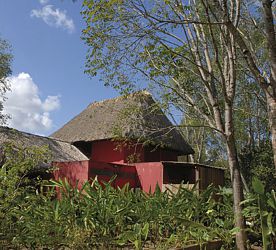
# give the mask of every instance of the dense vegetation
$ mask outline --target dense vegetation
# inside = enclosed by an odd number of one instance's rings
[[[75,249],[89,249],[93,247],[111,248],[117,246],[130,246],[138,248],[147,245],[154,248],[158,247],[166,249],[170,246],[183,246],[195,243],[202,244],[209,240],[222,238],[226,246],[232,243],[231,231],[233,218],[232,219],[231,204],[218,202],[211,198],[214,191],[211,187],[199,196],[193,192],[183,188],[175,196],[168,193],[155,192],[152,196],[139,191],[129,190],[127,186],[120,190],[114,189],[109,183],[104,188],[96,181],[91,184],[86,183],[83,195],[76,189],[70,188],[67,183],[61,186],[65,189],[61,200],[52,200],[50,196],[39,194],[24,197],[12,210],[8,212],[2,222],[1,231],[2,243],[12,244],[12,246],[23,246],[36,249],[44,247],[57,248],[66,246]]]
[[[99,184],[97,180],[85,183],[82,190],[72,187],[65,181],[41,183],[35,187],[29,183],[28,173],[38,165],[47,161],[47,149],[30,148],[23,150],[10,144],[3,148],[5,155],[5,162],[0,171],[0,244],[2,248],[55,249],[63,249],[67,246],[71,249],[89,249],[94,248],[111,249],[123,247],[139,248],[148,247],[155,249],[167,249],[171,247],[182,247],[193,244],[198,244],[204,247],[204,243],[213,240],[222,240],[222,249],[233,249],[234,235],[239,229],[234,227],[234,216],[232,210],[232,194],[230,190],[224,189],[217,190],[211,187],[199,194],[194,190],[190,190],[183,187],[175,194],[168,192],[161,193],[159,189],[153,194],[147,194],[139,190],[133,190],[126,186],[121,189],[116,189],[111,186],[112,180],[104,185]],[[244,213],[250,225],[247,229],[252,241],[261,244],[263,234],[263,241],[268,247],[272,247],[272,240],[275,235],[275,225],[276,197],[273,191],[265,192],[261,181],[253,180],[253,191],[244,202]],[[56,199],[57,194],[61,199]],[[45,186],[42,192],[41,186]]]

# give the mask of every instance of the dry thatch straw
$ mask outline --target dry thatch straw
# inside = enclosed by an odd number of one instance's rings
[[[19,145],[24,148],[36,146],[39,147],[48,147],[51,155],[51,161],[58,162],[80,161],[89,159],[84,155],[74,146],[69,143],[63,141],[50,138],[31,134],[19,131],[11,128],[0,126],[0,147],[6,143],[14,143]]]
[[[145,91],[141,91],[125,96],[121,96],[117,98],[91,103],[87,108],[57,131],[51,135],[51,137],[73,143],[81,141],[87,142],[99,140],[119,138],[122,139],[133,139],[169,148],[180,152],[186,155],[194,153],[193,149],[190,146],[184,139],[177,129],[170,121],[149,93]]]

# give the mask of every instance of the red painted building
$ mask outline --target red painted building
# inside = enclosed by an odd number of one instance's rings
[[[208,184],[223,185],[223,170],[197,164],[185,163],[177,162],[179,156],[187,156],[194,153],[194,151],[181,135],[179,131],[175,128],[149,93],[145,92],[138,92],[133,94],[90,104],[86,109],[53,134],[52,138],[68,142],[78,148],[90,160],[79,162],[58,162],[54,163],[60,168],[55,173],[55,178],[67,178],[73,185],[78,180],[80,185],[85,181],[97,177],[101,181],[108,181],[112,176],[117,175],[113,185],[121,187],[128,182],[132,188],[142,188],[145,192],[153,191],[158,184],[162,190],[172,184],[178,185],[181,181],[192,183],[199,181],[199,188],[205,188]]]

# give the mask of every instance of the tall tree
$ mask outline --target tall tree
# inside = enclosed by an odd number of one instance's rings
[[[234,111],[236,88],[239,78],[237,57],[239,56],[233,34],[211,14],[208,3],[203,0],[189,4],[185,1],[174,0],[158,1],[150,1],[146,4],[141,0],[115,0],[111,1],[101,0],[84,0],[83,16],[87,27],[83,31],[84,38],[90,49],[86,60],[87,73],[94,75],[100,72],[106,85],[111,85],[117,88],[124,88],[128,90],[134,87],[136,80],[147,79],[179,107],[188,107],[204,121],[200,126],[210,128],[219,133],[225,141],[234,196],[234,207],[236,218],[236,225],[240,230],[235,237],[239,249],[246,249],[246,239],[240,203],[243,199],[243,191],[239,167],[235,137],[234,118]],[[233,4],[231,20],[237,27],[239,21],[239,12]]]
[[[235,5],[237,15],[240,15],[240,8],[243,1],[238,0],[234,1],[222,0],[214,0],[209,3],[210,10],[217,19],[220,20],[233,36],[240,48],[244,59],[253,76],[259,84],[265,94],[268,108],[268,113],[272,138],[272,145],[274,156],[274,165],[276,171],[276,51],[275,10],[273,11],[275,7],[275,2],[271,0],[254,1],[257,6],[261,3],[260,7],[262,12],[261,17],[257,11],[258,16],[256,18],[256,9],[252,7],[247,9],[247,15],[250,22],[246,24],[255,26],[255,28],[260,30],[260,34],[262,34],[266,42],[266,47],[268,55],[267,59],[265,63],[260,63],[258,52],[254,50],[252,44],[253,40],[250,34],[246,34],[236,25],[231,21],[231,11],[228,5]],[[261,32],[263,28],[265,32]],[[258,22],[255,22],[257,18]]]
[[[7,118],[7,116],[2,114],[3,107],[3,103],[5,99],[5,92],[9,90],[8,77],[11,73],[11,66],[12,56],[10,50],[10,45],[4,40],[0,38],[0,100],[1,98],[0,105],[0,124],[4,124]]]

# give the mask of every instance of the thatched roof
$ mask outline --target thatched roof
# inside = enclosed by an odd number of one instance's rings
[[[54,139],[46,137],[35,135],[28,133],[22,132],[11,128],[0,126],[0,146],[6,143],[12,142],[13,143],[18,144],[23,147],[39,146],[37,147],[48,146],[51,156],[51,161],[58,162],[80,161],[89,159],[84,155],[74,146],[69,143]]]
[[[183,153],[184,154],[190,154],[194,153],[193,149],[190,146],[184,139],[176,128],[172,124],[148,92],[142,91],[129,95],[97,102],[91,103],[87,108],[57,131],[50,136],[52,137],[73,143],[75,142],[82,141],[86,142],[99,140],[119,138],[122,139],[139,139],[144,142],[146,141],[155,145],[160,145]]]

